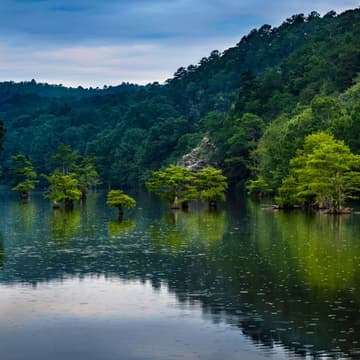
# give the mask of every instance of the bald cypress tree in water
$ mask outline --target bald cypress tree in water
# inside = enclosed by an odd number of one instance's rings
[[[20,195],[21,202],[25,202],[29,199],[30,191],[34,189],[37,182],[37,175],[30,161],[26,157],[25,155],[21,154],[16,155],[12,156],[12,166],[10,170],[14,177],[14,186],[11,190],[18,192]]]

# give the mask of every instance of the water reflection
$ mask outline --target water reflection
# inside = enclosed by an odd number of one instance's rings
[[[51,235],[52,239],[56,241],[63,242],[67,241],[73,237],[78,233],[81,219],[80,210],[66,211],[62,209],[58,209],[53,211],[52,210],[52,215],[50,227]]]
[[[111,360],[125,359],[130,360],[149,359],[164,360],[181,358],[194,359],[201,357],[207,359],[219,359],[225,353],[228,360],[247,359],[257,359],[251,352],[251,344],[243,339],[237,330],[222,323],[213,328],[202,317],[200,310],[188,307],[179,308],[174,297],[168,294],[165,288],[155,292],[148,283],[122,281],[118,279],[99,277],[87,277],[83,279],[68,279],[61,283],[41,284],[35,289],[23,288],[20,299],[14,287],[3,288],[0,294],[0,331],[1,335],[0,350],[4,358],[8,360],[34,359],[39,360],[87,359],[92,360],[102,359]]]
[[[18,201],[13,203],[12,201],[10,209],[11,217],[17,220],[16,224],[14,228],[18,231],[28,232],[33,230],[34,222],[36,218],[37,214],[37,210],[36,204],[32,202],[28,202],[22,203]]]
[[[139,196],[138,209],[132,213],[134,218],[123,222],[111,221],[111,210],[107,209],[101,196],[97,195],[71,213],[50,211],[47,203],[38,197],[32,207],[19,209],[11,201],[0,204],[0,210],[3,215],[3,242],[6,248],[5,268],[0,273],[0,282],[4,285],[53,283],[59,281],[62,287],[68,279],[89,279],[86,286],[91,287],[99,277],[151,285],[160,294],[164,288],[180,307],[187,306],[192,311],[202,310],[204,319],[215,324],[227,324],[258,346],[261,353],[275,350],[284,349],[283,359],[293,354],[299,357],[308,355],[338,358],[355,355],[359,350],[357,335],[360,331],[359,295],[360,271],[360,244],[358,240],[360,217],[354,215],[347,218],[316,214],[273,212],[250,201],[244,202],[242,207],[213,212],[204,211],[172,212],[160,206],[145,195]],[[74,286],[72,290],[76,298],[84,288]],[[13,210],[6,213],[6,206]],[[224,347],[223,352],[231,357]]]
[[[200,246],[207,247],[214,243],[222,240],[227,226],[226,211],[214,211],[210,212],[205,210],[201,211],[185,212],[176,210],[171,212],[165,213],[162,218],[149,225],[148,232],[149,236],[153,243],[159,246],[165,246],[173,251],[178,251],[184,248],[198,247]]]
[[[339,289],[348,289],[354,285],[355,276],[358,269],[358,260],[360,257],[360,247],[356,238],[355,229],[351,222],[351,218],[341,217],[342,216],[335,217],[322,214],[318,214],[309,218],[304,215],[299,213],[294,215],[290,226],[285,214],[276,214],[276,218],[282,239],[288,244],[290,252],[292,258],[298,259],[298,265],[299,272],[304,281],[308,283],[312,288],[319,288],[331,290],[333,292]]]
[[[133,220],[126,220],[119,222],[121,221],[118,221],[112,220],[108,222],[108,235],[112,238],[121,238],[128,235],[130,233],[134,231],[136,226],[136,222]]]
[[[358,352],[357,334],[360,329],[359,298],[358,294],[360,245],[357,239],[359,219],[355,217],[335,217],[322,214],[306,214],[302,212],[285,213],[281,212],[275,213],[260,209],[253,204],[248,207],[256,221],[257,230],[253,235],[254,242],[259,250],[259,254],[268,268],[270,276],[263,279],[264,289],[263,314],[271,314],[271,331],[277,333],[282,342],[290,348],[303,353],[310,352],[317,354],[328,352],[335,357],[343,352],[342,356],[351,356]],[[288,325],[276,328],[276,323]],[[254,294],[256,289],[252,288],[249,293]],[[266,293],[266,288],[271,289],[270,293]],[[272,229],[269,233],[263,229]]]

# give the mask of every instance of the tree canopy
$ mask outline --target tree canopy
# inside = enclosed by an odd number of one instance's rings
[[[202,170],[195,174],[195,182],[197,190],[201,199],[208,202],[210,206],[215,207],[217,201],[225,201],[225,192],[228,186],[227,180],[220,169],[216,169],[212,167],[207,167],[202,169]]]
[[[212,166],[221,168],[231,184],[244,184],[249,181],[254,181],[253,191],[264,193],[277,193],[282,181],[289,173],[290,161],[304,144],[305,137],[319,131],[331,132],[336,138],[345,142],[355,154],[360,153],[360,143],[358,136],[360,113],[359,107],[360,39],[359,34],[360,8],[338,14],[331,12],[323,16],[313,12],[308,15],[298,14],[288,17],[278,28],[266,24],[251,31],[234,46],[222,52],[215,50],[195,64],[180,67],[163,85],[156,83],[140,86],[125,83],[100,89],[68,88],[58,85],[40,84],[35,81],[16,83],[12,81],[0,83],[0,114],[7,130],[3,155],[3,180],[11,184],[13,175],[10,171],[12,154],[25,153],[37,173],[51,174],[57,167],[65,175],[74,172],[74,165],[89,157],[98,159],[95,167],[103,186],[125,188],[144,183],[149,173],[175,163],[198,146],[203,138],[208,137],[214,146],[210,158]],[[0,126],[0,143],[4,132]],[[52,158],[57,148],[59,153]],[[79,183],[87,183],[80,178]]]
[[[332,135],[323,132],[319,132],[306,137],[304,146],[290,162],[290,175],[284,179],[283,184],[279,189],[280,195],[278,199],[279,203],[285,206],[293,205],[294,201],[304,204],[316,201],[320,207],[330,208],[333,213],[341,213],[345,200],[356,197],[360,190],[360,156],[353,154],[343,141],[335,140]],[[288,196],[289,193],[293,193],[293,197]]]
[[[179,166],[171,165],[163,171],[156,171],[152,172],[151,177],[146,183],[147,188],[159,196],[164,200],[172,204],[172,208],[178,208],[182,204],[194,200],[197,194],[197,190],[194,183],[195,179],[193,172],[185,167]]]
[[[153,192],[169,203],[175,209],[190,202],[199,198],[205,201],[209,202],[210,207],[216,207],[217,201],[225,201],[225,192],[228,186],[226,178],[222,173],[222,170],[211,167],[207,167],[197,172],[182,166],[171,165],[163,171],[154,171],[150,179],[146,184],[149,191]]]
[[[12,164],[11,171],[13,174],[14,182],[14,186],[12,190],[19,192],[22,199],[25,200],[29,197],[29,192],[34,189],[37,182],[37,175],[30,161],[26,157],[24,154],[20,154],[12,156]]]
[[[66,209],[73,209],[73,202],[80,199],[81,195],[81,191],[79,189],[79,182],[73,174],[68,175],[64,175],[59,171],[55,171],[51,176],[43,175],[49,183],[49,192],[44,196],[47,198],[57,203],[64,203]]]
[[[111,207],[115,207],[119,208],[123,207],[128,208],[134,208],[136,205],[136,201],[131,197],[123,193],[123,191],[119,190],[112,190],[108,193],[107,198],[107,205]]]
[[[135,207],[136,205],[136,200],[131,197],[120,190],[111,190],[107,195],[107,202],[106,202],[109,207],[114,207],[118,208],[118,214],[119,220],[122,220],[123,216],[123,208],[128,208],[130,209]]]

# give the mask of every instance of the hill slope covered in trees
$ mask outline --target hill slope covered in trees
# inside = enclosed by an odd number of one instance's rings
[[[0,116],[7,130],[4,143],[3,162],[4,181],[11,181],[11,175],[8,171],[10,155],[21,153],[28,155],[38,173],[48,173],[53,167],[51,157],[60,143],[69,145],[80,154],[97,158],[103,185],[128,186],[142,183],[149,171],[174,162],[197,145],[206,134],[216,148],[212,158],[225,172],[233,183],[244,183],[250,179],[261,179],[254,185],[262,191],[275,192],[289,168],[289,162],[308,134],[321,130],[328,130],[348,144],[353,152],[360,153],[360,143],[356,136],[360,121],[360,90],[357,81],[360,68],[360,9],[354,9],[339,15],[331,12],[322,17],[315,12],[305,16],[301,14],[292,16],[276,28],[266,25],[253,30],[234,47],[222,52],[214,51],[197,64],[178,69],[172,78],[163,85],[155,83],[144,86],[127,84],[101,89],[68,88],[32,82],[16,83],[0,83]]]

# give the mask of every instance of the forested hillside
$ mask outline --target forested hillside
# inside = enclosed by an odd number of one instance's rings
[[[3,181],[8,182],[12,179],[8,169],[11,155],[23,153],[30,159],[38,173],[48,173],[53,167],[51,157],[61,143],[69,145],[81,155],[96,157],[103,185],[128,186],[142,183],[150,171],[175,162],[200,143],[206,135],[216,147],[211,159],[222,168],[233,183],[244,183],[250,180],[253,190],[274,193],[288,172],[290,159],[295,156],[297,149],[303,145],[305,136],[320,130],[328,130],[349,145],[354,153],[360,153],[360,141],[358,137],[360,126],[360,86],[357,82],[360,69],[360,9],[355,9],[338,15],[332,11],[322,17],[315,12],[308,15],[294,15],[277,28],[266,25],[253,30],[234,47],[221,53],[215,50],[197,64],[178,69],[172,78],[162,85],[155,83],[144,86],[126,84],[100,89],[68,88],[32,82],[0,84],[0,116],[7,130],[4,143],[3,160]]]

